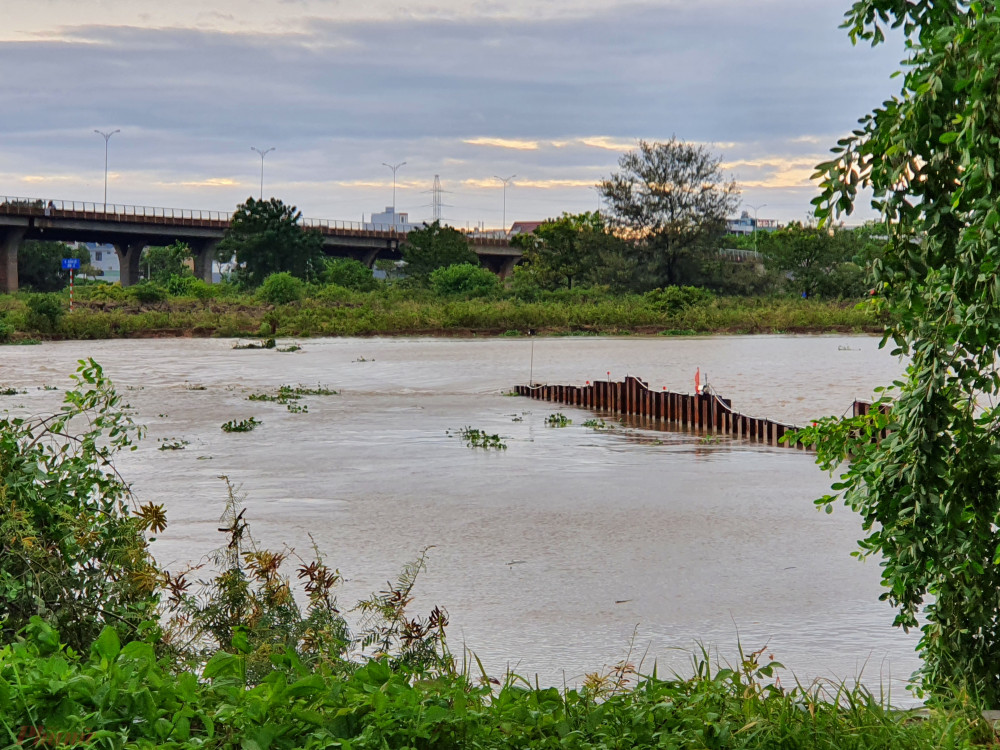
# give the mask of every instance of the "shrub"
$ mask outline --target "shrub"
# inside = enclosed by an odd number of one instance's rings
[[[77,650],[86,650],[105,624],[112,623],[126,636],[134,635],[142,621],[155,618],[157,577],[143,531],[161,531],[166,522],[160,506],[135,507],[129,488],[110,464],[116,453],[130,446],[141,433],[126,413],[121,399],[96,362],[83,361],[75,378],[76,387],[66,392],[62,411],[56,415],[28,420],[0,419],[0,550],[0,640],[9,643],[15,633],[36,617],[61,630],[64,641]]]
[[[270,274],[263,282],[257,292],[258,298],[267,303],[275,305],[287,304],[302,299],[304,293],[305,285],[303,281],[288,272]]]
[[[335,284],[341,287],[358,291],[371,291],[377,288],[379,282],[374,276],[371,269],[357,260],[345,258],[340,258],[328,262],[322,278],[328,284]]]
[[[15,330],[13,324],[6,320],[4,316],[0,315],[0,343],[9,342]]]
[[[709,291],[701,288],[689,286],[671,286],[664,288],[657,288],[647,292],[644,296],[651,306],[662,312],[675,313],[698,304],[710,301],[714,297]]]
[[[142,304],[150,304],[165,301],[167,298],[167,290],[158,284],[150,281],[141,281],[127,288],[126,293],[127,297],[132,299]]]
[[[77,291],[78,298],[82,300],[99,301],[123,301],[126,297],[126,291],[119,283],[111,284],[100,282],[80,287]]]
[[[32,329],[50,333],[55,331],[64,312],[61,297],[53,292],[43,294],[33,294],[27,297],[26,303],[29,311],[27,321],[27,325]]]
[[[430,275],[431,286],[435,293],[442,295],[463,295],[471,297],[482,297],[495,294],[500,289],[500,283],[498,277],[488,270],[469,263],[465,263],[436,269]]]
[[[539,301],[542,295],[542,289],[538,282],[537,277],[528,266],[516,266],[510,279],[509,286],[511,292],[516,299],[526,302],[535,302]]]
[[[214,286],[203,281],[193,276],[182,276],[174,274],[170,276],[166,283],[166,289],[170,296],[181,297],[191,297],[199,299],[208,299],[214,297],[216,293]]]

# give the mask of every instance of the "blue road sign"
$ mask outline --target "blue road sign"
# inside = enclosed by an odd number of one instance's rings
[[[80,259],[74,258],[63,258],[62,261],[62,269],[68,269],[79,270],[81,266]]]

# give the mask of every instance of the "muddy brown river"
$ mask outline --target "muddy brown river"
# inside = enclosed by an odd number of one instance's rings
[[[800,423],[820,415],[840,413],[898,375],[903,366],[866,337],[770,336],[765,337],[473,339],[307,339],[299,352],[235,350],[231,340],[159,340],[71,342],[0,348],[0,385],[28,389],[23,395],[0,397],[0,408],[15,413],[43,413],[55,409],[79,358],[94,357],[125,394],[149,433],[138,449],[117,463],[141,500],[165,503],[170,526],[154,544],[155,555],[172,570],[197,560],[223,540],[216,530],[225,498],[224,474],[244,488],[251,528],[262,543],[309,553],[310,535],[347,579],[338,598],[344,606],[381,587],[424,548],[431,546],[414,607],[425,612],[438,603],[450,612],[450,645],[475,651],[492,672],[510,668],[557,686],[622,659],[634,640],[632,661],[685,672],[699,641],[731,657],[739,639],[748,650],[764,646],[801,680],[823,677],[881,683],[902,697],[901,684],[917,665],[914,637],[891,628],[891,609],[879,601],[878,561],[858,562],[849,556],[861,533],[859,520],[843,507],[826,516],[812,505],[831,482],[806,453],[723,439],[709,444],[692,434],[646,430],[622,424],[603,432],[583,426],[588,411],[503,395],[512,385],[525,382],[571,383],[634,374],[658,388],[691,392],[695,367],[740,412]],[[307,413],[290,413],[283,405],[247,401],[251,393],[274,392],[281,384],[326,385],[339,395],[304,397]],[[471,450],[452,434],[466,425],[503,436],[507,451]],[[251,434],[226,434],[221,423],[254,416],[263,423]],[[546,417],[559,410],[573,421],[564,428],[547,427]],[[160,443],[184,441],[184,450],[158,451]]]

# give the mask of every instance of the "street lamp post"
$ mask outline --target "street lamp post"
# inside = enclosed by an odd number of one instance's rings
[[[503,230],[506,234],[507,229],[506,220],[506,190],[509,182],[510,182],[518,175],[513,174],[505,178],[494,175],[494,178],[502,182],[503,184]]]
[[[264,150],[259,149],[255,147],[251,147],[251,150],[256,152],[260,155],[261,161],[260,188],[260,194],[259,198],[262,202],[263,194],[264,163],[264,159],[267,154],[275,150],[275,147],[271,147]]]
[[[121,132],[120,129],[108,132],[95,129],[94,132],[104,137],[106,146],[105,155],[104,186],[104,210],[106,213],[107,197],[108,171],[108,163],[109,141],[114,134]]]
[[[394,229],[396,226],[396,173],[398,169],[408,163],[404,161],[394,165],[382,162],[382,164],[392,170],[393,174],[392,212],[392,222]]]
[[[749,204],[746,205],[754,210],[754,226],[753,230],[754,234],[754,251],[757,252],[758,246],[757,238],[758,226],[758,222],[757,213],[759,209],[767,206],[767,204],[760,204],[756,206]]]

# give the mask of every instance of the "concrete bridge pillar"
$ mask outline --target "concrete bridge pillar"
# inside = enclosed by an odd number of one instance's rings
[[[18,289],[18,252],[22,241],[26,232],[26,228],[14,227],[0,232],[0,292],[15,293]]]
[[[499,263],[497,273],[501,279],[506,279],[512,274],[517,262],[518,258],[514,257],[508,257],[502,259]]]
[[[205,282],[211,284],[213,281],[212,271],[216,250],[220,241],[216,239],[212,239],[201,242],[193,242],[189,244],[194,262],[194,275]]]
[[[146,242],[141,240],[133,240],[126,242],[120,242],[113,244],[119,258],[120,272],[120,282],[122,287],[127,287],[136,283],[139,278],[140,258],[142,250],[146,246]]]
[[[379,249],[372,249],[364,254],[360,259],[369,269],[373,268],[379,254]]]

